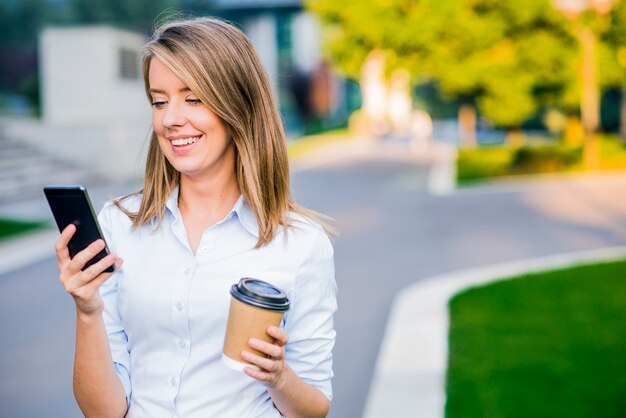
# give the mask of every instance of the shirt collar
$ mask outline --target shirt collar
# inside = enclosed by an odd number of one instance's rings
[[[231,210],[224,219],[225,222],[236,216],[242,226],[251,234],[258,239],[259,233],[259,229],[256,217],[253,212],[244,199],[243,195],[240,196]],[[181,216],[178,204],[179,186],[175,186],[166,203],[166,209],[170,211],[174,217],[175,221],[179,220]]]
[[[178,184],[172,191],[166,202],[166,209],[170,211],[176,221],[178,221],[181,217],[178,205],[179,189]]]
[[[227,218],[236,214],[241,224],[249,233],[258,238],[259,234],[259,230],[258,223],[254,214],[242,195],[241,194]]]

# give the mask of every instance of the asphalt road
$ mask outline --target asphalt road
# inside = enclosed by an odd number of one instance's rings
[[[626,174],[583,180],[562,178],[471,188],[446,196],[432,196],[426,188],[428,166],[408,159],[405,149],[383,157],[374,150],[368,155],[340,160],[294,173],[294,195],[302,204],[335,217],[340,236],[334,240],[339,307],[336,317],[337,341],[335,352],[334,398],[331,418],[354,418],[362,415],[386,321],[394,296],[406,286],[436,274],[520,259],[616,245],[626,244],[626,199],[621,199],[626,189]],[[0,417],[24,418],[41,417],[81,417],[74,403],[71,388],[74,322],[73,303],[58,283],[54,259],[48,259],[0,277],[0,331],[2,338],[0,365]]]

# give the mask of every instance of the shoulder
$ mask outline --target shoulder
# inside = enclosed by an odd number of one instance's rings
[[[133,212],[137,212],[141,206],[142,193],[135,193],[133,194],[112,199],[105,203],[98,216],[101,223],[126,222],[124,221],[130,222],[130,220],[124,211]]]
[[[295,245],[298,249],[299,253],[307,257],[312,257],[332,258],[334,250],[331,242],[325,230],[318,222],[313,219],[309,218],[297,213],[290,212],[290,225],[288,233],[288,245]]]

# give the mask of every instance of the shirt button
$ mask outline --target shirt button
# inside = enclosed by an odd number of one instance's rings
[[[180,313],[183,309],[183,304],[180,302],[179,301],[176,305],[176,308]]]
[[[183,340],[179,340],[179,347],[182,349],[186,348],[187,346],[186,342]]]
[[[174,377],[170,377],[168,382],[169,382],[170,385],[173,386],[176,384],[176,379]]]
[[[201,253],[203,254],[207,254],[209,251],[208,247],[202,247],[201,249]]]
[[[184,274],[186,275],[190,274],[191,270],[192,269],[188,268],[184,270]]]

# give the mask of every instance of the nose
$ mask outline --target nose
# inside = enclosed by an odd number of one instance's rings
[[[167,106],[164,111],[162,115],[162,125],[169,128],[173,127],[182,126],[186,123],[186,118],[182,108],[176,101],[171,101]]]

